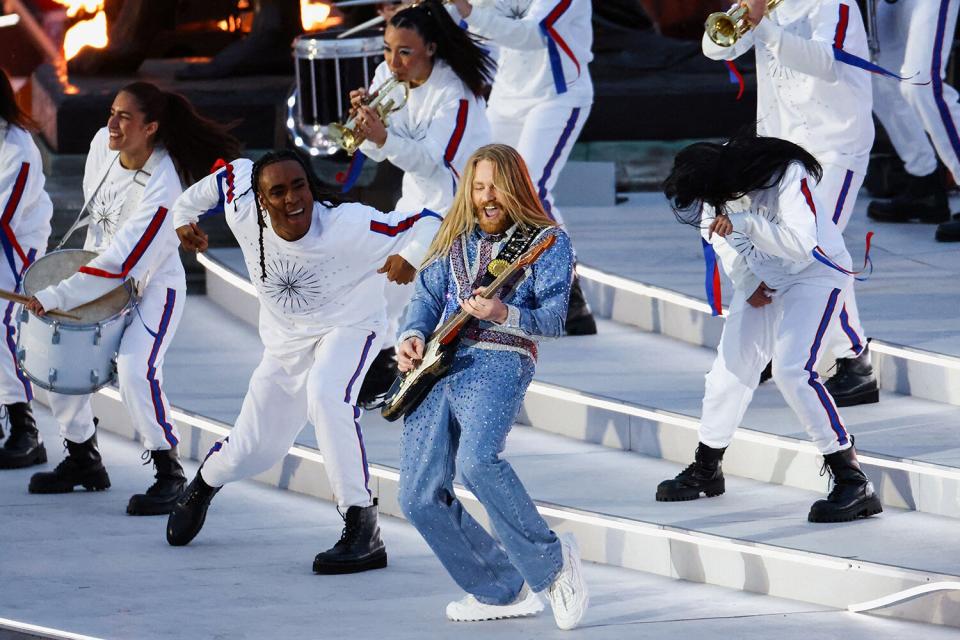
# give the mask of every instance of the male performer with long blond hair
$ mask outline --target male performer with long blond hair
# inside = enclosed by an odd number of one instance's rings
[[[411,371],[423,357],[426,338],[444,320],[462,309],[473,317],[462,331],[450,372],[433,387],[420,405],[407,415],[401,442],[400,504],[405,515],[416,526],[450,574],[469,595],[446,606],[447,617],[454,621],[474,621],[534,615],[544,608],[535,592],[547,591],[558,626],[567,630],[577,625],[587,606],[587,592],[581,574],[578,548],[572,536],[559,537],[547,526],[509,463],[500,457],[534,371],[539,338],[562,336],[574,261],[568,237],[544,212],[521,156],[505,144],[480,147],[468,160],[453,203],[432,244],[408,309],[397,349],[400,371]],[[552,234],[556,241],[542,256],[490,300],[478,295],[493,278],[486,275],[492,261],[513,259],[529,245]],[[464,510],[454,493],[453,482],[458,466],[465,484],[486,508],[499,543]]]

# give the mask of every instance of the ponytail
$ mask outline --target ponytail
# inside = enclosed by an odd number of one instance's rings
[[[480,39],[470,33],[455,23],[440,0],[424,0],[418,4],[398,12],[389,20],[389,25],[398,28],[405,28],[413,30],[428,44],[432,43],[436,45],[435,57],[446,62],[473,94],[479,98],[484,96],[487,88],[491,84],[496,66],[486,49],[480,46]]]
[[[23,129],[35,129],[36,125],[30,117],[22,111],[17,103],[13,89],[9,79],[5,71],[0,68],[0,117],[8,123],[12,125],[18,126]]]
[[[156,141],[164,146],[171,157],[183,182],[189,185],[208,174],[214,163],[220,158],[233,159],[240,155],[240,142],[228,132],[231,125],[224,125],[200,115],[186,97],[178,93],[164,91],[149,82],[134,82],[121,89],[133,96],[144,113],[146,122],[158,122]]]

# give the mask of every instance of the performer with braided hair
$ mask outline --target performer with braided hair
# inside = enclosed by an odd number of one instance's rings
[[[308,420],[313,423],[318,444],[339,509],[345,510],[343,535],[333,548],[316,556],[313,570],[325,574],[349,573],[385,567],[387,559],[377,523],[377,509],[371,491],[357,403],[359,385],[385,338],[384,277],[376,272],[386,257],[411,245],[423,255],[439,224],[440,216],[426,209],[415,213],[383,213],[365,205],[339,203],[335,198],[322,196],[311,181],[309,170],[295,153],[286,151],[267,154],[255,163],[245,159],[235,160],[188,189],[174,204],[173,217],[184,249],[204,251],[208,241],[197,221],[204,215],[222,212],[239,243],[260,302],[259,332],[265,348],[262,361],[254,372],[238,418],[229,436],[214,446],[168,520],[167,539],[172,546],[186,545],[200,532],[211,500],[224,484],[261,473],[280,461]]]
[[[176,453],[179,439],[162,386],[164,356],[179,324],[186,296],[185,276],[169,211],[183,187],[208,172],[216,158],[238,153],[239,144],[220,124],[199,115],[184,96],[164,91],[147,82],[135,82],[124,87],[113,100],[107,125],[95,135],[87,158],[83,183],[90,219],[84,248],[100,254],[78,273],[37,293],[26,307],[38,315],[52,309],[69,310],[96,299],[129,277],[137,282],[141,295],[135,320],[126,328],[120,345],[117,366],[121,398],[156,468],[156,481],[145,493],[132,496],[126,509],[130,515],[156,515],[168,513],[187,482]],[[51,408],[59,422],[69,455],[53,471],[35,474],[28,485],[31,493],[69,493],[78,485],[90,490],[104,490],[111,485],[97,448],[95,426],[89,395],[71,396],[50,393]]]

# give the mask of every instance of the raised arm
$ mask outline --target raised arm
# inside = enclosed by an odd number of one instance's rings
[[[837,80],[841,63],[835,61],[834,48],[845,48],[862,49],[861,53],[866,53],[866,40],[858,8],[855,3],[847,3],[834,0],[822,1],[812,16],[813,32],[809,39],[786,31],[769,19],[763,18],[754,29],[757,40],[769,49],[780,63],[797,71],[831,82]]]

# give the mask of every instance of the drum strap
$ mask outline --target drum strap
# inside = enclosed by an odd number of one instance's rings
[[[129,187],[121,210],[120,219],[124,221],[129,213],[136,210],[139,205],[148,181],[156,167],[165,155],[158,146],[142,168],[136,171],[133,180],[133,184]],[[119,156],[119,151],[108,164],[98,182],[97,186],[85,202],[77,218],[62,238],[54,250],[60,250],[69,239],[73,233],[89,224],[90,216],[87,212],[89,205],[102,187],[108,176],[114,164],[118,162]]]

